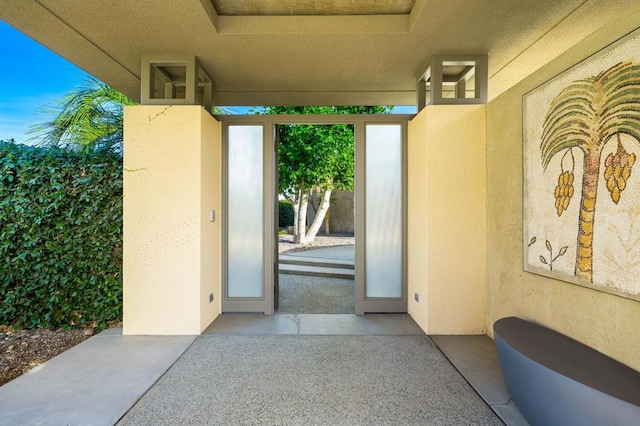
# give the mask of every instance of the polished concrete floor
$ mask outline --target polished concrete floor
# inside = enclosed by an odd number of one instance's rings
[[[387,314],[358,316],[351,314],[281,314],[270,316],[247,314],[225,314],[220,316],[205,330],[204,334],[256,334],[260,335],[279,334],[310,335],[419,335],[424,334],[410,316],[405,314]]]
[[[278,315],[270,316],[243,314],[221,315],[205,332],[205,334],[229,334],[262,335],[284,334],[293,335],[399,335],[424,335],[422,331],[409,315],[403,314],[354,316],[356,315]],[[511,399],[500,372],[493,342],[488,336],[430,336],[441,352],[505,424],[515,426],[527,426],[526,422]]]
[[[119,424],[123,425],[194,424],[235,425],[456,425],[501,425],[500,420],[451,365],[426,335],[349,335],[260,335],[208,334],[200,337],[185,354],[129,412]]]
[[[429,336],[452,364],[482,398],[501,419],[506,424],[510,426],[524,426],[528,424],[522,416],[512,400],[504,382],[499,366],[493,341],[487,336],[474,336],[455,335],[451,336]]]
[[[501,425],[499,418],[408,315],[276,315],[268,317],[260,315],[233,314],[220,316],[190,348],[187,352],[131,410],[121,421],[121,425],[198,424],[370,425],[374,424],[397,425],[456,425],[460,424]]]

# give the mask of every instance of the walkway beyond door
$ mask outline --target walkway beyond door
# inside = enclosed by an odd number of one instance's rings
[[[279,255],[279,275],[276,296],[278,298],[277,313],[284,314],[355,314],[355,292],[354,285],[355,247],[352,243],[353,238],[345,238],[340,240],[351,243],[349,245],[315,248],[309,250],[290,252]],[[317,240],[322,240],[328,237],[320,236]]]

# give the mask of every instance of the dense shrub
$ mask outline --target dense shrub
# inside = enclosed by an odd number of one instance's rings
[[[293,206],[291,202],[286,200],[279,200],[279,227],[282,228],[294,225],[294,210]]]
[[[24,327],[71,328],[90,324],[102,329],[111,321],[121,318],[122,306],[122,158],[114,154],[84,155],[60,149],[28,147],[0,141],[0,323]]]

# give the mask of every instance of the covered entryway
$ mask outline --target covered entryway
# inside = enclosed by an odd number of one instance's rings
[[[355,314],[371,312],[407,312],[407,300],[405,232],[406,228],[406,135],[407,123],[411,116],[400,115],[255,115],[251,116],[217,116],[223,122],[223,245],[222,312],[259,312],[269,315],[274,313],[274,294],[277,278],[277,144],[275,138],[275,125],[280,124],[350,124],[355,126],[356,156],[356,252],[355,275]]]
[[[412,118],[397,115],[275,116],[266,115],[213,117],[199,106],[130,106],[125,112],[124,207],[124,334],[201,334],[221,312],[274,313],[276,191],[274,129],[278,123],[350,123],[355,128],[356,174],[356,228],[355,313],[406,312],[427,332],[444,334],[483,332],[485,259],[484,254],[484,164],[476,161],[484,150],[485,111],[482,105],[429,106]],[[238,194],[227,189],[234,182],[244,191],[242,176],[228,176],[230,167],[257,175],[245,182],[258,196],[245,195],[248,208],[227,199]],[[229,155],[246,155],[249,148],[255,151],[250,163]],[[234,269],[245,276],[235,288],[231,276]],[[245,232],[249,218],[254,220],[255,231]],[[243,149],[232,150],[235,136]],[[234,229],[240,231],[238,238],[229,235]],[[385,163],[393,158],[398,168]],[[376,179],[396,176],[385,182]],[[428,206],[444,206],[435,211]]]

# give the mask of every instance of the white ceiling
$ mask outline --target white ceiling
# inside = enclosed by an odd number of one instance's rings
[[[57,52],[85,70],[134,98],[140,99],[141,55],[161,53],[196,54],[215,80],[215,103],[219,105],[413,104],[415,100],[415,81],[432,54],[489,53],[489,97],[497,96],[626,10],[638,6],[638,0],[404,0],[383,2],[372,0],[245,0],[120,0],[0,0],[0,18]]]

